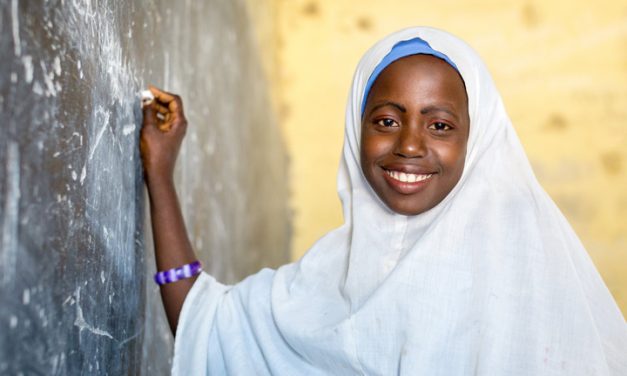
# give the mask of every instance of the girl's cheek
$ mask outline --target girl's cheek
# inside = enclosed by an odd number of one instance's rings
[[[381,154],[386,148],[386,144],[385,140],[379,137],[373,136],[369,136],[365,138],[365,139],[362,145],[362,155],[368,160],[370,160]]]

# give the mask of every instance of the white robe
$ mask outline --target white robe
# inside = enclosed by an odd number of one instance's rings
[[[358,64],[348,102],[343,156],[338,177],[338,191],[342,201],[345,223],[316,242],[301,260],[274,270],[265,269],[233,286],[222,285],[206,274],[201,275],[188,295],[181,313],[175,344],[173,375],[473,375],[598,375],[627,376],[627,325],[617,306],[573,230],[535,178],[488,71],[476,53],[462,41],[442,31],[429,28],[409,28],[387,37],[371,48]],[[398,41],[420,37],[455,62],[465,82],[469,100],[470,130],[464,173],[455,188],[438,206],[418,216],[404,216],[392,212],[379,200],[363,176],[359,164],[360,114],[364,87],[373,69]]]

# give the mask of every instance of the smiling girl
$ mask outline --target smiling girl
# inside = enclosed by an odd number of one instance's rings
[[[222,285],[206,273],[197,273],[194,254],[187,237],[171,176],[186,124],[181,99],[152,87],[156,100],[143,111],[142,152],[150,198],[158,268],[181,270],[159,275],[163,300],[175,338],[173,374],[310,375],[627,375],[627,327],[619,310],[571,227],[537,182],[487,70],[475,52],[462,41],[442,31],[428,28],[409,28],[388,36],[370,49],[358,64],[347,106],[343,155],[338,178],[338,190],[344,210],[345,224],[318,240],[301,260],[274,270],[265,269],[233,286]]]
[[[453,67],[442,59],[426,54],[406,56],[392,63],[376,78],[366,100],[362,123],[361,146],[361,165],[365,178],[381,200],[396,213],[407,215],[417,215],[434,207],[450,192],[460,179],[463,169],[469,130],[468,101],[462,78]]]

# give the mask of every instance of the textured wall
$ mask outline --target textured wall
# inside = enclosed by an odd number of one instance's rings
[[[363,52],[384,35],[404,27],[418,25],[435,26],[457,34],[476,48],[489,66],[539,179],[577,231],[622,309],[627,314],[627,132],[627,2],[614,0],[584,1],[492,1],[340,0],[278,0],[281,117],[291,160],[292,205],[295,210],[293,256],[298,257],[320,236],[341,223],[341,207],[335,191],[335,182],[343,134],[344,108],[354,68]]]
[[[0,106],[2,117],[0,145],[0,374],[168,374],[171,340],[152,275],[154,264],[145,215],[143,186],[137,146],[141,116],[138,105],[138,91],[150,82],[183,95],[190,125],[176,174],[179,192],[192,241],[209,271],[225,282],[233,282],[264,266],[275,266],[287,260],[288,231],[284,151],[273,117],[244,1],[173,2],[169,1],[28,1],[8,0],[0,2]]]

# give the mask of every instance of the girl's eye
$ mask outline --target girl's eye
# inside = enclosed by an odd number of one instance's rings
[[[376,124],[384,127],[393,127],[397,125],[396,121],[392,119],[388,118],[384,118],[386,119],[383,119],[376,121]]]
[[[435,122],[429,126],[429,129],[432,129],[438,131],[447,131],[453,128],[449,125],[445,123],[441,122]]]

